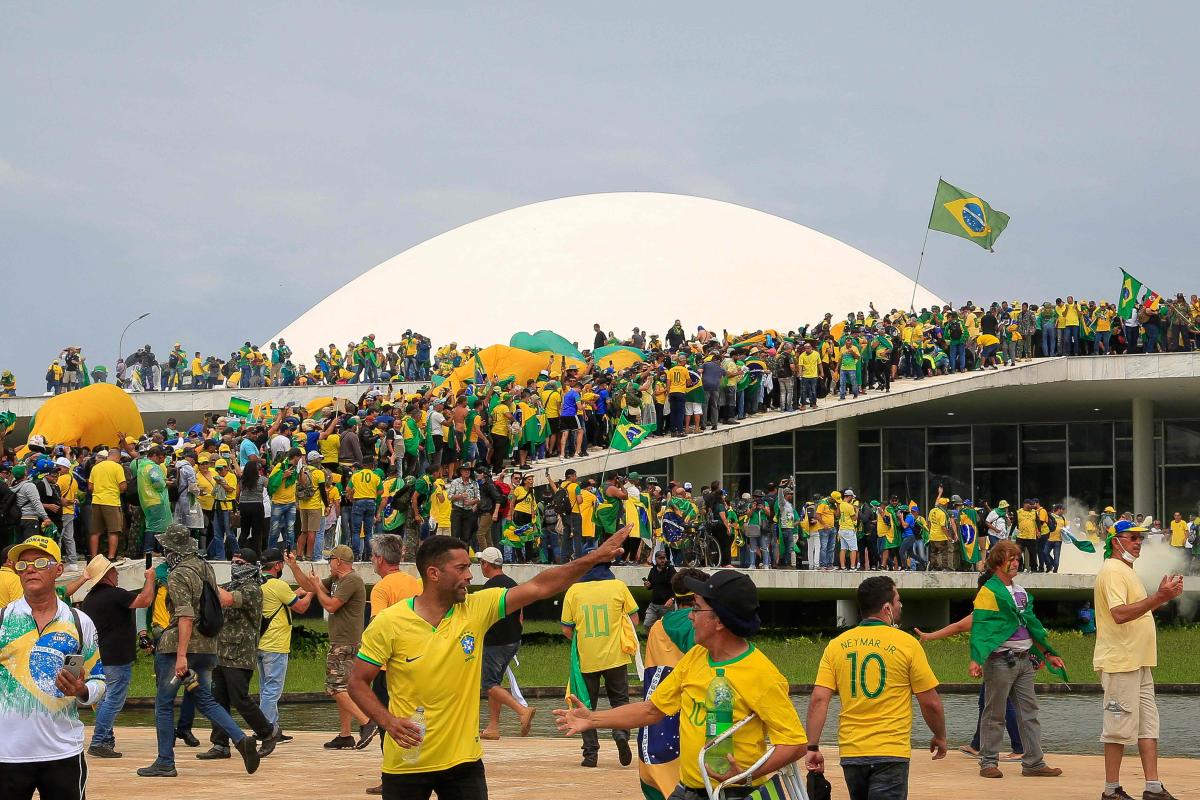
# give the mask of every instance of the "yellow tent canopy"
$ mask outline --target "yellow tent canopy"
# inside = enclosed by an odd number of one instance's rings
[[[120,434],[139,438],[145,431],[140,412],[131,397],[113,384],[97,383],[77,390],[49,398],[36,414],[30,435],[42,435],[49,445],[65,444],[69,446],[94,448],[100,445],[115,445]]]
[[[585,362],[578,359],[545,352],[535,353],[506,345],[497,344],[480,350],[478,354],[488,380],[494,382],[512,376],[518,385],[536,377],[542,369],[548,369],[552,377],[557,378],[562,374],[564,362],[567,368],[574,367],[583,372],[587,369]],[[473,356],[451,372],[442,387],[448,386],[451,391],[457,391],[475,377],[475,360]]]

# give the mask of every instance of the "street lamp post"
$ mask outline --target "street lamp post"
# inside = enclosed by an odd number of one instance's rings
[[[136,318],[130,321],[124,328],[120,336],[118,350],[118,362],[123,358],[123,343],[124,335],[133,324],[149,316],[150,312],[145,312]]]

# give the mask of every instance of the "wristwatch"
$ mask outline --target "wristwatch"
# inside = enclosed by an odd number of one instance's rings
[[[813,744],[811,743],[807,745],[807,751],[812,752],[819,752],[820,746],[819,744]]]

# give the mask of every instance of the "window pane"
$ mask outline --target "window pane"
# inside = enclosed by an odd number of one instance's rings
[[[1115,456],[1115,500],[1113,504],[1119,513],[1128,510],[1132,510],[1133,504],[1133,487],[1132,448],[1126,446],[1117,448]]]
[[[886,469],[898,469],[903,470],[914,469],[925,470],[925,431],[921,428],[897,428],[884,430],[884,464]]]
[[[785,431],[779,433],[757,438],[753,441],[754,446],[779,446],[791,448],[793,444],[793,431]]]
[[[728,473],[723,476],[722,485],[726,490],[731,498],[739,497],[741,493],[751,491],[750,482],[750,476],[747,474],[732,474]]]
[[[875,499],[880,499],[881,477],[881,448],[877,446],[864,446],[859,448],[859,470],[860,486],[853,487],[864,501]]]
[[[860,444],[878,444],[880,441],[880,429],[860,429],[859,434],[859,440]]]
[[[971,444],[931,445],[928,448],[928,497],[935,498],[937,494],[937,487],[941,485],[945,496],[957,494],[964,498],[970,497],[971,465]]]
[[[750,473],[750,457],[751,443],[747,441],[723,446],[723,471],[729,473]]]
[[[1025,442],[1022,447],[1021,482],[1021,499],[1030,498],[1038,498],[1044,506],[1049,507],[1052,503],[1064,501],[1066,492],[1065,441],[1063,442]]]
[[[1072,423],[1068,426],[1070,462],[1072,466],[1099,466],[1112,464],[1113,445],[1111,423]]]
[[[765,489],[768,482],[778,484],[780,479],[791,476],[793,472],[792,458],[793,452],[791,448],[757,448],[753,449],[753,478],[754,488]]]
[[[1065,439],[1065,424],[1030,424],[1022,426],[1022,436],[1023,440],[1048,440]]]
[[[1200,467],[1170,467],[1165,470],[1164,501],[1166,519],[1170,519],[1175,511],[1181,512],[1187,520],[1193,519],[1200,504]]]
[[[898,497],[900,501],[906,503],[912,500],[916,501],[923,510],[927,510],[923,471],[912,471],[908,472],[896,472],[884,473],[884,482],[887,497],[894,495]]]
[[[994,508],[1001,500],[1007,500],[1011,506],[1019,506],[1018,491],[1018,472],[1014,469],[995,469],[993,470],[976,470],[974,474],[974,487],[971,496],[977,506],[982,506],[985,502]]]
[[[836,473],[832,472],[822,473],[797,474],[795,478],[795,498],[798,504],[808,501],[814,496],[818,494],[822,497],[828,496],[831,491],[836,488]]]
[[[1070,497],[1082,505],[1084,511],[1091,510],[1101,511],[1105,507],[1113,503],[1113,468],[1098,467],[1100,468],[1071,468],[1070,473]],[[1080,509],[1068,507],[1068,511],[1073,515],[1078,513]]]
[[[1016,425],[977,425],[974,429],[974,467],[1016,467],[1018,462],[1018,429]]]
[[[1200,464],[1200,422],[1174,422],[1166,424],[1165,439],[1165,464]]]
[[[970,430],[969,426],[956,426],[954,427],[932,427],[928,429],[928,439],[929,443],[962,443],[970,441]]]
[[[811,430],[803,429],[796,432],[796,469],[802,471],[836,471],[836,430],[830,429]]]

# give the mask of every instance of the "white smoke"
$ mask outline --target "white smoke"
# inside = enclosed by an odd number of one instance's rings
[[[1144,541],[1138,558],[1134,566],[1135,571],[1149,595],[1158,590],[1161,579],[1166,575],[1187,575],[1190,557],[1188,553],[1170,546],[1170,531],[1166,530],[1161,537],[1155,536]],[[1100,531],[1094,554],[1084,552],[1064,540],[1059,571],[1065,573],[1095,575],[1102,564],[1106,532]],[[1066,498],[1064,502],[1065,514],[1071,534],[1081,539],[1086,538],[1086,522],[1091,510],[1076,498]],[[1181,618],[1192,618],[1200,604],[1200,599],[1193,595],[1183,594],[1176,601]]]

